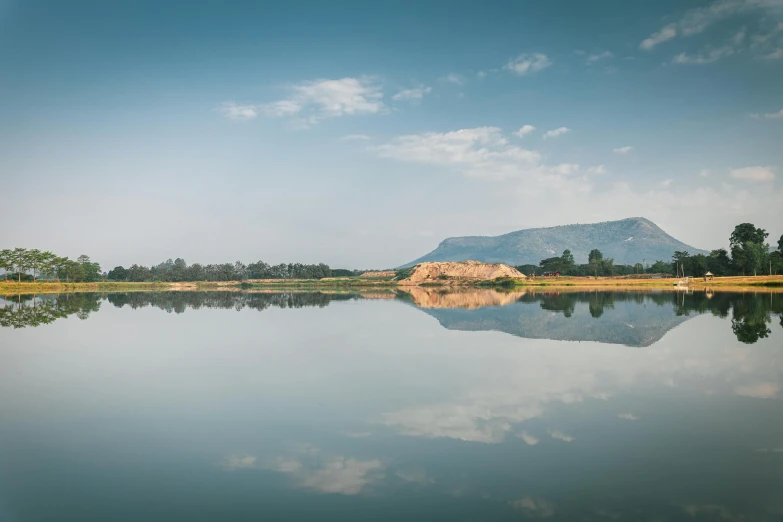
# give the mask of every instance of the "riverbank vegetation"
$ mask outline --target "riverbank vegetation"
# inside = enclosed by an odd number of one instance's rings
[[[671,260],[657,260],[647,264],[647,260],[631,265],[617,265],[612,258],[606,259],[597,248],[590,252],[587,264],[576,264],[570,250],[565,250],[560,256],[544,259],[537,265],[524,265],[515,267],[526,276],[538,276],[557,273],[562,276],[597,277],[623,276],[702,277],[708,272],[715,276],[721,277],[725,276],[772,275],[783,274],[783,235],[777,240],[777,250],[770,252],[770,245],[767,241],[768,232],[750,223],[744,223],[736,226],[730,237],[730,250],[722,249],[712,250],[709,255],[699,254],[692,255],[686,251],[676,251]]]

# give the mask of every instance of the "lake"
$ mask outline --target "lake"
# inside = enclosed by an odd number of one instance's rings
[[[7,296],[0,306],[0,522],[391,521],[620,520],[783,521],[783,293],[459,291],[417,288],[368,294],[302,293],[181,292]]]

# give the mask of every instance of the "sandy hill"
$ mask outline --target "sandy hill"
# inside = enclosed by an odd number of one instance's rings
[[[524,275],[512,267],[502,264],[489,264],[471,260],[458,262],[427,262],[421,263],[412,268],[409,276],[401,282],[415,284],[430,282],[438,282],[450,279],[475,280],[490,280],[502,277],[525,279]]]

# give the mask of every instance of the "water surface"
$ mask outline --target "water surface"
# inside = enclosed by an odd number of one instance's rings
[[[416,289],[372,294],[189,292],[8,296],[0,306],[0,520],[13,522],[331,520],[680,520],[782,520],[783,503],[783,293],[496,292],[489,290],[454,293]]]

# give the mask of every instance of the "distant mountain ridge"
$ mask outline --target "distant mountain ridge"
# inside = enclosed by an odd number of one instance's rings
[[[660,260],[671,260],[674,251],[687,251],[691,254],[708,254],[708,252],[683,243],[668,234],[650,220],[638,216],[625,219],[591,224],[575,224],[543,228],[525,229],[498,236],[469,236],[448,238],[441,242],[435,250],[403,266],[410,266],[427,261],[456,261],[473,260],[488,263],[502,263],[510,265],[537,264],[543,259],[561,255],[565,249],[570,249],[577,264],[587,263],[589,251],[597,247],[605,258],[613,258],[616,264],[633,264],[645,260],[650,263]]]

